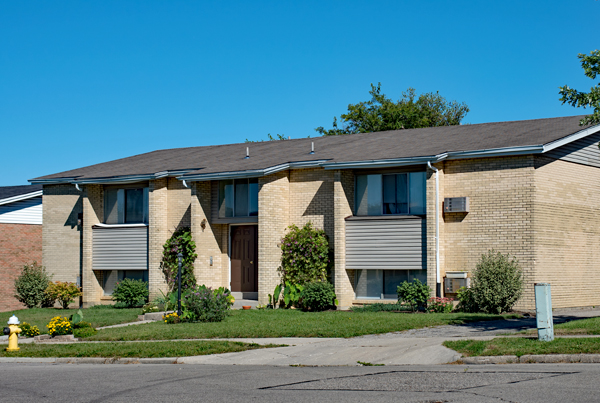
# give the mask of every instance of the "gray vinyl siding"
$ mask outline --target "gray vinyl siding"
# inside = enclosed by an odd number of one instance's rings
[[[397,219],[372,219],[346,220],[346,268],[358,270],[363,269],[404,270],[426,269],[426,219],[418,217]]]
[[[594,134],[552,150],[544,154],[545,155],[553,158],[595,167],[600,167],[600,151],[598,144],[600,141],[600,133],[596,133]]]
[[[18,201],[2,205],[0,205],[0,223],[19,224],[42,224],[42,196],[40,196]]]
[[[93,227],[93,270],[148,270],[148,226],[137,226],[135,227]]]

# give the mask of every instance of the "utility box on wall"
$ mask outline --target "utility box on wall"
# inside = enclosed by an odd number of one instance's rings
[[[451,198],[444,198],[444,212],[449,213],[469,213],[469,197],[453,197]]]

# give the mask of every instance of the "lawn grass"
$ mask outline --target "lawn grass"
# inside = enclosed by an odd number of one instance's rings
[[[21,323],[26,322],[32,325],[37,325],[43,335],[48,332],[46,326],[54,316],[61,316],[68,317],[77,312],[77,309],[41,308],[32,308],[0,313],[0,322],[5,324],[12,315],[16,315]],[[140,308],[123,309],[107,308],[88,308],[82,310],[85,321],[91,323],[93,327],[99,327],[136,321],[138,315],[142,312]]]
[[[600,335],[600,317],[592,317],[594,318],[577,319],[564,323],[554,325],[554,333],[557,335]],[[521,332],[530,335],[537,335],[537,329],[531,329]]]
[[[124,340],[154,340],[208,338],[226,338],[305,337],[351,337],[369,334],[377,334],[433,326],[464,323],[470,321],[488,320],[519,317],[511,314],[507,316],[480,314],[428,314],[420,313],[414,314],[391,312],[365,312],[357,313],[345,311],[305,312],[298,310],[278,310],[243,310],[233,311],[223,322],[209,323],[191,323],[169,324],[159,322],[123,328],[104,329],[85,340],[119,341]]]
[[[112,358],[125,357],[148,358],[195,356],[202,355],[236,352],[267,347],[277,347],[273,345],[263,346],[256,344],[251,344],[238,342],[218,341],[180,341],[178,342],[150,342],[128,343],[80,343],[55,345],[35,344],[22,344],[18,352],[8,352],[1,348],[0,357],[99,357]]]
[[[526,354],[600,354],[600,338],[558,338],[551,342],[545,342],[535,339],[510,337],[512,338],[497,338],[487,341],[471,340],[449,341],[445,341],[443,345],[460,353],[466,356],[491,356],[514,355],[519,357]]]

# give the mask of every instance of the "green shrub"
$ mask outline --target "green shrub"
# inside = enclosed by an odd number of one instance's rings
[[[46,293],[46,290],[51,281],[51,275],[47,273],[44,267],[37,264],[37,262],[34,262],[30,265],[25,265],[20,274],[15,280],[14,286],[16,291],[15,298],[24,304],[29,308],[39,307],[44,301],[48,301],[49,297]]]
[[[350,307],[350,311],[359,313],[362,312],[379,312],[386,311],[384,312],[395,311],[405,311],[411,308],[407,308],[406,306],[399,303],[393,304],[376,303],[372,304],[368,304],[361,306],[356,306]]]
[[[322,311],[335,307],[336,303],[336,296],[333,285],[327,282],[312,282],[306,284],[300,296],[301,300],[301,305],[304,310],[315,311],[315,312]]]
[[[302,285],[306,283],[318,281],[325,281],[327,277],[327,273],[330,262],[329,253],[329,244],[326,236],[324,230],[315,229],[309,221],[302,229],[293,224],[288,227],[289,231],[281,240],[282,257],[281,258],[281,265],[278,269],[281,275],[282,284]]]
[[[148,296],[148,286],[147,282],[125,278],[116,284],[112,294],[112,299],[116,301],[115,308],[141,307],[146,303]]]
[[[453,299],[449,298],[444,298],[435,297],[427,299],[427,304],[426,311],[430,313],[448,313],[452,312],[453,308]]]
[[[409,305],[412,311],[414,311],[418,308],[424,308],[428,298],[430,297],[431,292],[431,288],[425,284],[422,283],[419,279],[415,279],[412,283],[405,281],[399,286],[397,287],[398,301]]]
[[[473,306],[479,311],[484,313],[497,314],[510,311],[522,294],[523,287],[522,272],[517,260],[494,250],[490,250],[485,254],[483,254],[474,271],[472,277],[472,284],[471,291],[467,291],[466,297],[472,297]]]
[[[26,337],[34,337],[39,335],[40,331],[38,327],[34,325],[33,326],[26,322],[24,322],[19,326],[22,332],[21,331],[21,336]]]
[[[89,337],[94,335],[98,332],[97,331],[89,322],[87,322],[82,321],[72,325],[73,327],[73,333],[74,337],[81,338]]]
[[[58,281],[50,284],[46,290],[46,292],[52,300],[58,300],[61,305],[64,309],[68,309],[68,305],[74,301],[79,296],[83,295],[79,288],[73,283],[69,282],[62,282]]]
[[[179,227],[172,235],[163,246],[163,256],[161,266],[164,274],[170,291],[177,289],[178,259],[177,255],[180,251],[183,255],[182,260],[182,289],[192,289],[197,285],[194,273],[194,262],[197,257],[195,252],[196,246],[192,238],[191,228],[187,227]]]
[[[202,285],[187,293],[182,298],[182,313],[181,320],[189,322],[220,322],[228,315],[231,305],[229,296],[231,295],[229,290],[223,287],[213,290],[209,287]]]
[[[478,307],[474,300],[473,289],[471,288],[461,287],[457,293],[457,298],[459,302],[457,309],[464,312],[478,312]]]

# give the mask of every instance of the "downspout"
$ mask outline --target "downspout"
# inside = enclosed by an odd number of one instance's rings
[[[83,258],[81,249],[83,244],[83,213],[78,213],[78,221],[77,223],[80,228],[80,259],[79,276],[79,280],[77,286],[80,287],[80,290],[83,290]],[[79,309],[83,308],[83,296],[79,296]],[[74,185],[79,192],[83,192],[80,188],[78,183],[74,183]]]
[[[432,166],[431,161],[427,161],[427,166],[435,172],[435,184],[436,188],[435,193],[435,222],[436,232],[435,236],[436,244],[436,296],[441,298],[441,279],[440,274],[439,251],[439,176],[438,169]]]
[[[190,188],[189,187],[186,182],[185,179],[182,179],[183,186],[186,188]]]

